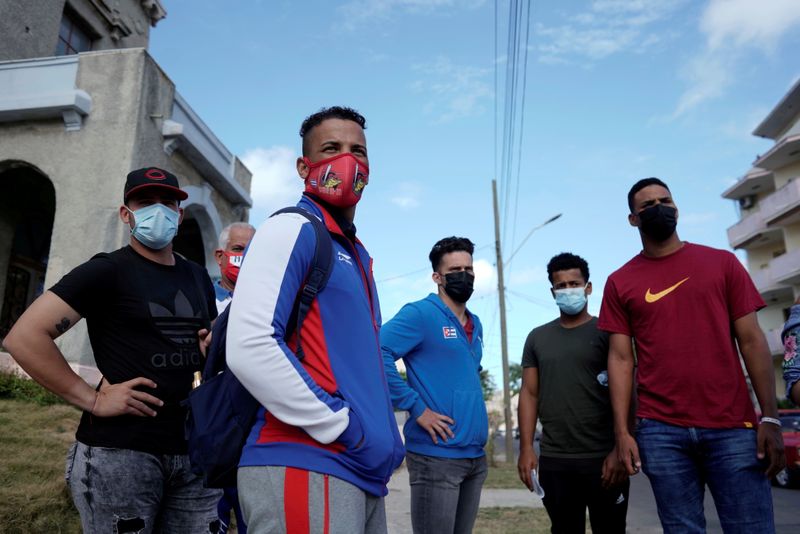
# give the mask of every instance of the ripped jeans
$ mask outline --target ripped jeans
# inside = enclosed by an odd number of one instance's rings
[[[204,488],[201,478],[191,472],[187,455],[157,455],[131,450],[88,446],[80,442],[72,444],[67,458],[65,478],[80,516],[83,530],[88,533],[214,533],[218,532],[217,502],[222,494],[221,490]]]

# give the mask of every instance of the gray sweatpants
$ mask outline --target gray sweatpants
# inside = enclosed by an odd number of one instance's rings
[[[295,468],[276,466],[239,467],[238,474],[238,487],[239,499],[249,534],[297,534],[301,533],[338,534],[384,534],[388,531],[383,498],[374,496],[349,483],[335,477]]]

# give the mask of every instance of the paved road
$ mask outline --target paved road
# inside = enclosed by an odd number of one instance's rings
[[[631,480],[630,500],[628,516],[628,531],[634,533],[657,533],[661,531],[652,490],[645,475],[636,475]],[[773,487],[772,490],[776,529],[777,534],[797,534],[800,530],[800,489],[784,489]],[[708,533],[721,533],[722,531],[711,494],[707,490],[704,502]]]
[[[628,519],[628,532],[639,534],[662,533],[658,517],[652,490],[646,476],[641,474],[632,478]],[[390,534],[403,534],[411,532],[410,523],[408,477],[405,467],[401,467],[393,476],[389,484],[390,493],[386,499],[387,518]],[[772,487],[777,534],[797,534],[800,530],[800,489],[784,489]],[[481,507],[515,507],[520,506],[541,507],[541,502],[525,489],[518,490],[484,490],[481,497]],[[708,533],[713,534],[722,532],[711,495],[707,492],[705,503],[705,511]],[[504,446],[501,439],[497,450],[503,450]],[[503,454],[499,453],[497,459],[502,460]]]

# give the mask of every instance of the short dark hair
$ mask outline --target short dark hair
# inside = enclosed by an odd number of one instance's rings
[[[568,270],[576,268],[580,270],[585,282],[589,282],[589,269],[588,264],[584,259],[577,255],[570,253],[564,252],[552,257],[547,266],[548,279],[552,285],[553,281],[553,275],[555,272]]]
[[[439,240],[433,247],[429,255],[429,259],[432,265],[433,271],[437,271],[439,265],[443,256],[448,253],[462,251],[466,252],[472,255],[474,251],[474,244],[467,238],[451,236]]]
[[[669,191],[669,186],[661,180],[655,177],[648,177],[640,180],[633,185],[630,190],[628,194],[628,205],[631,213],[635,212],[634,211],[634,207],[633,200],[636,193],[646,187],[653,185],[657,185],[663,187]]]
[[[355,110],[349,107],[336,106],[332,106],[327,108],[322,108],[317,112],[309,116],[302,122],[299,134],[303,141],[303,154],[307,154],[306,138],[307,134],[315,127],[324,121],[333,118],[345,120],[350,120],[358,124],[362,129],[366,129],[366,121],[365,117]]]

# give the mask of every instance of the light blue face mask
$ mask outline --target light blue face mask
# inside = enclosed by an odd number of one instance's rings
[[[177,233],[179,213],[160,203],[156,203],[134,211],[128,210],[134,215],[135,225],[131,230],[131,234],[141,243],[147,247],[156,250],[160,250],[164,248],[170,243]]]
[[[583,310],[587,302],[587,297],[585,293],[586,287],[588,286],[588,282],[587,285],[581,288],[567,288],[554,290],[555,298],[556,303],[563,313],[570,315],[577,315]]]

